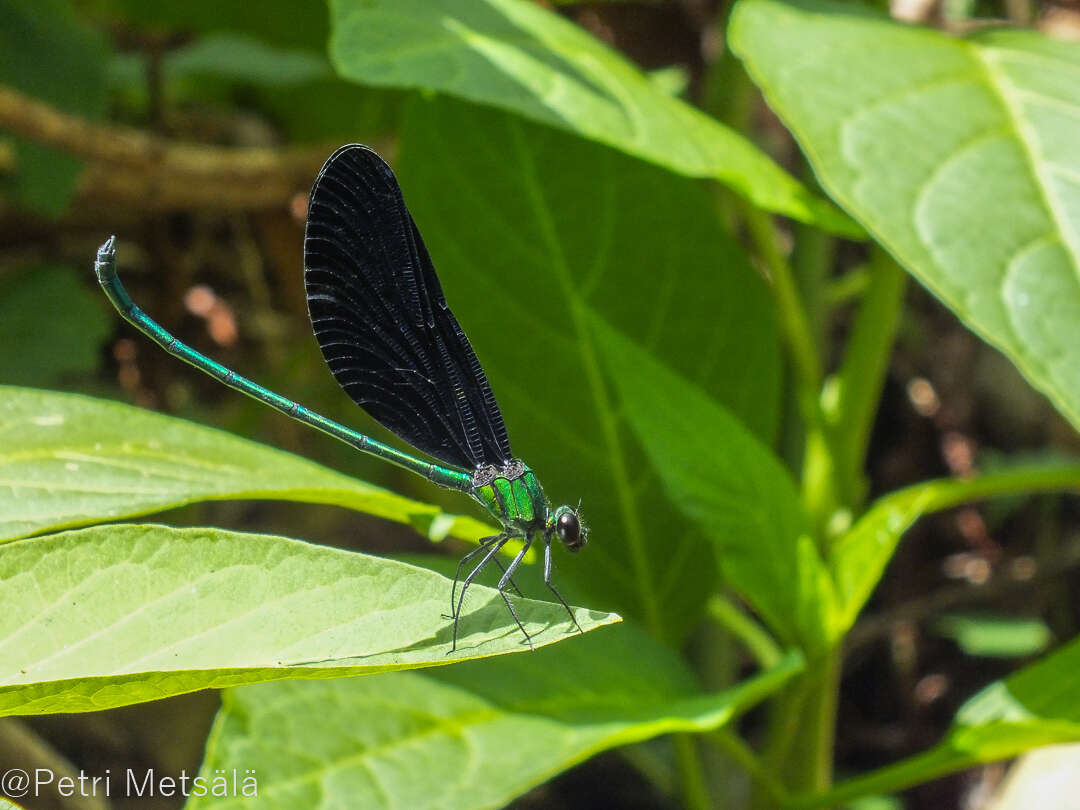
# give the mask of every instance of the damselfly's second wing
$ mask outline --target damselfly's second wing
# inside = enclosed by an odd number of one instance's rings
[[[378,421],[420,451],[442,461],[468,470],[485,463],[501,464],[512,456],[503,418],[485,374],[467,338],[447,304],[432,262],[390,167],[369,147],[349,144],[331,155],[315,181],[309,202],[305,243],[305,280],[309,310],[316,338],[333,375],[351,398]]]

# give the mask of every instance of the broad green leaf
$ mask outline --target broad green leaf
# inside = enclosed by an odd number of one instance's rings
[[[995,682],[970,699],[958,712],[950,730],[942,742],[925,752],[882,769],[840,784],[826,793],[794,797],[786,806],[794,808],[834,807],[851,798],[881,792],[894,792],[975,765],[1009,758],[1039,746],[1080,741],[1080,640],[1075,640],[1038,662],[1003,680]]]
[[[0,810],[23,810],[22,807],[5,798],[0,797]]]
[[[816,648],[822,645],[821,631],[830,621],[835,604],[830,576],[814,544],[794,485],[783,465],[722,406],[707,396],[701,389],[664,366],[598,316],[592,319],[599,355],[614,380],[626,417],[659,475],[669,499],[697,523],[714,543],[715,555],[726,579],[764,618],[781,638]]]
[[[72,269],[47,265],[28,268],[14,280],[0,286],[0,378],[4,382],[24,385],[55,384],[65,373],[94,371],[99,364],[101,347],[110,330],[110,323],[101,305],[100,297],[89,290]]]
[[[298,457],[226,433],[126,405],[76,395],[0,386],[0,541],[56,529],[151,513],[203,500],[242,499],[277,499],[342,506],[410,525],[436,541],[450,533],[471,539],[492,533],[490,527],[472,518],[448,516],[434,506],[418,503]]]
[[[934,629],[940,635],[953,639],[966,654],[974,656],[1010,658],[1034,655],[1046,649],[1052,639],[1051,630],[1041,619],[993,614],[958,613],[943,615],[934,622]]]
[[[0,715],[88,711],[146,701],[199,689],[288,678],[331,678],[429,666],[529,649],[497,592],[481,586],[470,590],[456,653],[449,654],[452,623],[444,618],[452,583],[438,574],[403,563],[272,536],[148,525],[113,525],[26,539],[0,547]],[[537,647],[577,635],[562,605],[518,599],[515,607]],[[583,631],[616,621],[619,617],[578,608],[574,613]]]
[[[684,175],[719,179],[761,207],[844,233],[854,233],[853,224],[826,202],[814,196],[743,137],[685,103],[661,91],[626,60],[573,23],[527,0],[331,0],[330,58],[342,77],[367,85],[430,90],[511,111],[535,121],[604,143]]]
[[[94,118],[104,115],[107,100],[105,79],[106,47],[103,38],[76,19],[65,0],[0,0],[0,83],[7,84],[31,97],[48,103],[66,112]],[[36,214],[57,217],[63,212],[74,189],[81,162],[65,153],[46,148],[21,138],[16,138],[16,172],[3,180],[2,189],[21,206]]]
[[[474,809],[503,807],[514,797],[601,750],[676,731],[707,731],[722,725],[778,689],[802,667],[799,658],[789,655],[779,666],[727,691],[703,695],[680,659],[639,630],[622,625],[571,644],[556,645],[531,655],[492,659],[479,666],[467,664],[419,673],[398,673],[348,681],[268,684],[229,690],[209,741],[202,774],[252,768],[259,774],[259,801],[243,805],[261,808],[314,807]],[[188,809],[239,806],[229,798],[193,800]]]
[[[778,410],[779,350],[768,291],[737,245],[724,231],[699,185],[611,150],[498,111],[443,99],[411,106],[402,135],[399,171],[405,196],[429,248],[448,299],[483,362],[505,416],[515,452],[535,469],[554,503],[581,503],[592,533],[588,548],[564,564],[560,573],[587,584],[592,602],[639,617],[654,632],[679,636],[697,623],[714,578],[707,544],[659,493],[659,483],[620,417],[616,393],[604,377],[588,322],[591,309],[630,332],[728,406],[766,438],[774,434]]]
[[[1036,33],[988,29],[964,38],[898,23],[823,0],[793,4],[776,0],[740,0],[732,20],[731,42],[772,105],[800,140],[825,188],[914,274],[981,336],[1001,351],[1080,428],[1080,224],[1080,48]]]
[[[975,478],[929,481],[883,496],[832,546],[829,563],[836,583],[841,619],[835,628],[838,638],[849,629],[879,580],[903,533],[921,516],[979,499],[1045,491],[1080,489],[1080,465],[1052,459],[1036,464],[1028,464],[985,474]]]

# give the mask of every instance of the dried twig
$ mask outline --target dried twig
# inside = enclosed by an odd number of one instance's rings
[[[232,148],[180,142],[147,133],[134,128],[90,121],[64,112],[8,87],[0,84],[0,128],[46,146],[56,148],[86,160],[87,164],[80,180],[76,206],[136,207],[141,211],[161,211],[194,207],[223,211],[284,207],[295,193],[307,190],[330,149],[325,146],[293,148]]]

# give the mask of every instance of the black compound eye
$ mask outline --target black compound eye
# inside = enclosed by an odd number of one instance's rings
[[[556,526],[556,530],[563,543],[571,550],[576,551],[584,545],[584,540],[582,536],[580,521],[575,513],[571,512],[565,512],[559,516]]]

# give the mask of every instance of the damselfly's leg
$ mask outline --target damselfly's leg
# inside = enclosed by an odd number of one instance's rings
[[[462,606],[468,588],[473,580],[499,551],[510,538],[502,534],[496,536],[496,540],[492,542],[487,552],[481,560],[466,577],[462,584],[462,589],[453,612],[453,640],[451,653],[456,650],[456,641]]]
[[[531,649],[533,649],[533,645],[529,634],[525,629],[514,607],[510,601],[504,590],[506,585],[511,579],[512,573],[516,570],[531,544],[532,540],[532,536],[528,536],[524,540],[523,546],[511,562],[500,579],[497,588],[510,612],[524,636]]]
[[[502,572],[508,576],[508,583],[514,593],[519,597],[524,598],[522,593],[514,581],[511,574],[513,569],[504,566],[499,556],[497,554],[493,559],[493,560]]]
[[[459,581],[462,568],[468,561],[477,555],[488,550],[490,546],[502,540],[508,539],[504,532],[481,540],[477,548],[470,551],[459,561],[454,577],[450,602],[451,608],[451,614],[443,618],[456,618],[455,605],[456,590]],[[496,556],[495,560],[503,571],[501,563]]]
[[[550,534],[545,534],[545,541],[544,581],[546,585],[558,599],[567,612],[578,631],[583,634],[583,632],[572,611],[568,605],[551,581],[552,564],[551,551],[551,539]]]

